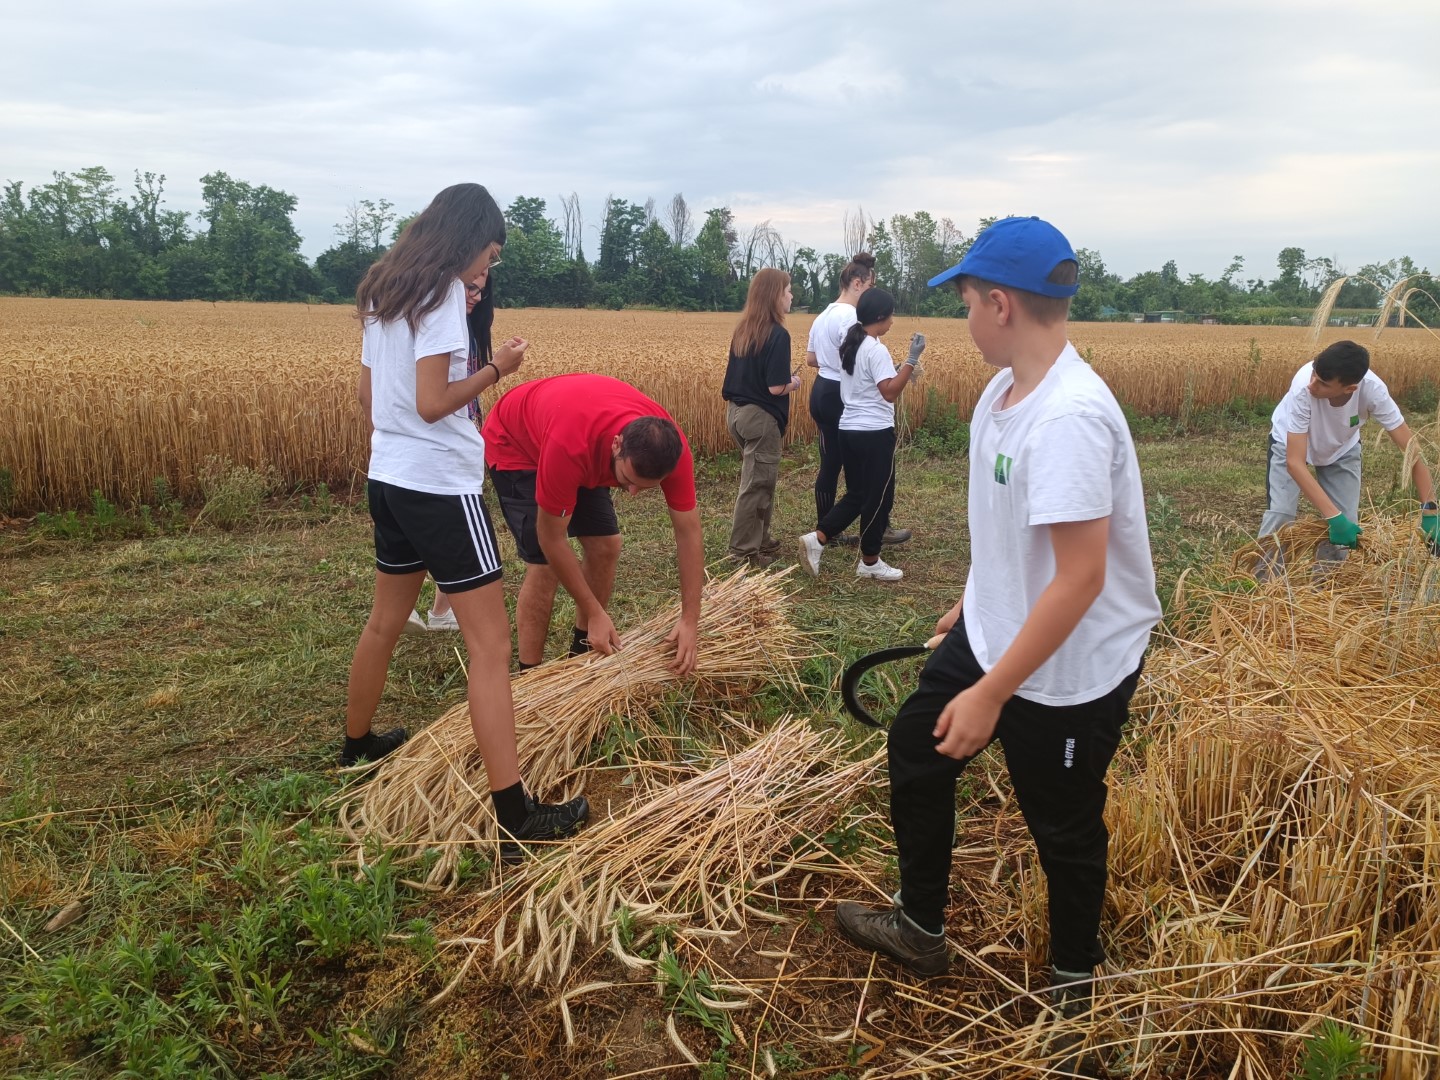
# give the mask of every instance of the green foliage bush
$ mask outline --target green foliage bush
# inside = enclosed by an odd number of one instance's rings
[[[262,501],[275,485],[274,471],[267,467],[259,470],[237,464],[222,456],[209,455],[199,469],[198,480],[204,500],[200,518],[223,529],[231,529],[254,519]]]

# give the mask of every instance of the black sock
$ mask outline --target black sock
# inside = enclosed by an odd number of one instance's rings
[[[528,813],[523,782],[516,783],[499,791],[492,791],[491,796],[499,826],[508,832],[512,832],[523,823]]]
[[[373,730],[358,738],[352,738],[347,734],[345,738],[344,751],[347,755],[356,754],[363,754],[373,747],[374,734]]]
[[[569,649],[569,656],[573,657],[582,655],[590,649],[587,632],[586,630],[578,628],[572,628],[572,642]]]

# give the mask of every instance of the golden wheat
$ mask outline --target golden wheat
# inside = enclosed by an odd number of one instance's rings
[[[13,473],[15,505],[21,509],[81,504],[96,488],[114,500],[144,499],[158,475],[186,497],[198,493],[197,473],[210,454],[255,468],[270,466],[287,487],[321,482],[345,488],[364,477],[367,434],[355,400],[360,330],[349,308],[288,305],[134,302],[0,298],[0,467]],[[579,370],[611,374],[636,384],[671,411],[701,454],[732,449],[719,392],[734,315],[522,309],[497,313],[497,335],[522,334],[533,342],[522,379]],[[1242,397],[1277,399],[1295,370],[1317,350],[1305,328],[1106,324],[1076,324],[1071,338],[1125,403],[1142,415],[1175,415]],[[931,391],[966,415],[992,372],[979,358],[963,321],[902,318],[886,341],[898,353],[915,329],[927,334],[926,375],[902,400],[909,424],[921,422]],[[1424,331],[1394,330],[1372,345],[1376,369],[1397,394],[1440,372],[1440,341]],[[794,399],[790,440],[814,437],[806,405],[812,375],[805,372],[805,389]],[[804,370],[804,348],[811,315],[790,318],[795,368]],[[1343,338],[1347,331],[1330,329],[1322,340]]]

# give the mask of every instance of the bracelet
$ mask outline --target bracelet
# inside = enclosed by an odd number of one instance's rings
[[[498,385],[498,382],[501,380],[502,376],[498,368],[492,360],[486,360],[481,369],[482,370],[487,367],[494,369],[496,374],[495,382],[491,385]]]

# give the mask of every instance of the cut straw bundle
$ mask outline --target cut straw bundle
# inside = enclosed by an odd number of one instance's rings
[[[684,681],[699,700],[716,707],[752,691],[765,680],[793,682],[806,640],[786,619],[780,575],[741,572],[708,583],[702,599],[696,672],[681,681],[668,670],[674,648],[664,644],[678,617],[678,609],[662,613],[624,634],[625,649],[609,656],[594,654],[540,666],[512,680],[518,756],[526,786],[539,797],[573,793],[584,785],[576,767],[618,714],[637,727],[646,724],[645,714]],[[494,848],[496,833],[485,771],[472,734],[468,705],[463,701],[376,766],[373,777],[343,794],[339,817],[352,841],[373,837],[396,852],[400,861],[419,859],[428,848],[440,851],[423,884],[436,889],[452,883],[465,846]]]
[[[458,918],[460,938],[488,943],[492,966],[514,979],[558,985],[569,974],[578,942],[605,946],[627,968],[639,971],[655,963],[632,952],[650,937],[639,928],[668,923],[680,939],[726,937],[741,933],[751,919],[785,921],[779,916],[756,907],[755,898],[821,849],[815,838],[851,803],[858,788],[872,783],[883,762],[883,750],[861,761],[844,761],[844,738],[838,729],[823,734],[801,720],[786,718],[731,757],[720,756],[706,771],[657,792],[643,802],[561,844],[553,858],[528,860],[509,872],[504,883],[480,895]],[[471,962],[484,945],[472,945]]]
[[[1243,1062],[1257,1076],[1277,1076],[1273,1062],[1295,1052],[1294,1035],[1328,1016],[1361,1031],[1392,1078],[1440,1074],[1440,593],[1436,563],[1408,518],[1367,518],[1361,548],[1332,574],[1312,576],[1312,559],[1324,526],[1295,526],[1283,539],[1288,575],[1259,587],[1239,579],[1184,596],[1186,615],[1172,619],[1172,640],[1150,657],[1149,694],[1164,725],[1146,746],[1136,776],[1111,799],[1111,889],[1124,967],[1141,973],[1118,978],[1110,1004],[1119,1016],[1143,1007],[1149,1036],[1135,1058],[1172,1068],[1180,1060]],[[1249,566],[1259,553],[1253,547],[1236,560]]]

